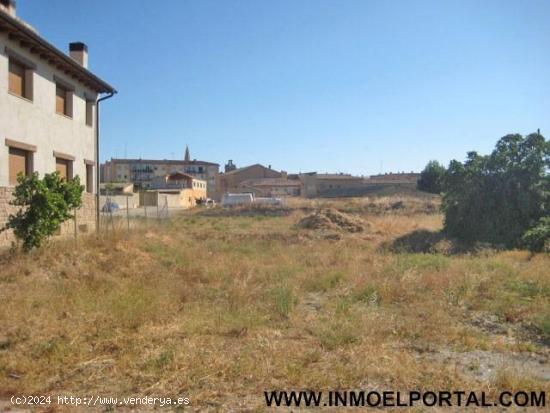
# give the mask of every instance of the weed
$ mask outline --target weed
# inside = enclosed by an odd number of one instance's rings
[[[273,292],[275,299],[275,304],[278,314],[284,318],[288,318],[291,312],[297,301],[291,288],[287,286],[282,286],[276,288]]]

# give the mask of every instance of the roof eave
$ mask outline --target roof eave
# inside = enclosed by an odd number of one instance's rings
[[[47,41],[20,21],[4,11],[0,10],[0,32],[8,32],[8,36],[13,37],[13,40],[20,42],[21,46],[30,48],[31,53],[37,54],[42,58],[55,65],[58,69],[69,73],[73,77],[77,79],[92,89],[99,93],[109,93],[116,94],[117,90],[112,86],[104,81]]]

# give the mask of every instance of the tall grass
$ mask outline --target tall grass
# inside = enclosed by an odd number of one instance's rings
[[[369,201],[330,200],[334,207],[353,209],[372,224],[368,233],[345,234],[336,242],[294,225],[304,212],[278,216],[204,216],[194,213],[178,217],[163,225],[136,229],[130,234],[112,233],[80,240],[78,244],[61,240],[30,256],[2,254],[0,264],[0,398],[16,393],[154,394],[176,395],[185,392],[198,409],[208,409],[214,402],[222,411],[237,407],[236,392],[248,400],[252,408],[262,409],[262,391],[267,388],[357,388],[366,384],[394,388],[504,388],[508,382],[504,374],[490,383],[480,383],[449,363],[418,357],[446,350],[478,350],[499,352],[540,351],[550,334],[550,301],[549,256],[518,251],[446,256],[438,254],[395,254],[379,246],[416,229],[437,230],[441,224],[440,215],[417,211],[418,201],[404,201],[412,210],[369,213]],[[527,375],[518,382],[538,386],[541,380]],[[492,325],[478,320],[492,319],[505,333],[494,332]]]

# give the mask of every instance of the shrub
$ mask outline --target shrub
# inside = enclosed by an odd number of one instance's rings
[[[550,145],[539,132],[523,137],[517,134],[505,136],[498,141],[493,152],[486,157],[473,152],[468,153],[467,160],[463,163],[453,160],[450,164],[443,181],[443,200],[442,207],[445,214],[444,228],[448,234],[469,242],[478,241],[509,247],[516,247],[521,245],[523,235],[533,224],[549,214],[550,200],[550,178],[546,172],[550,166]]]
[[[550,217],[542,217],[536,225],[530,229],[523,235],[522,239],[523,245],[527,248],[532,251],[540,252],[544,251],[546,252],[550,252]]]
[[[423,191],[431,193],[437,194],[441,193],[442,189],[442,184],[444,176],[446,171],[445,167],[438,162],[432,159],[426,166],[421,173],[420,177],[417,183],[417,189]]]
[[[18,184],[15,189],[14,200],[9,204],[21,207],[16,214],[9,215],[7,224],[2,230],[11,228],[17,238],[23,242],[23,250],[28,251],[41,246],[43,241],[59,230],[61,224],[68,219],[72,218],[71,210],[80,206],[82,202],[81,196],[83,189],[78,176],[73,179],[66,180],[61,178],[58,172],[46,174],[41,180],[36,172],[29,176],[19,175]]]

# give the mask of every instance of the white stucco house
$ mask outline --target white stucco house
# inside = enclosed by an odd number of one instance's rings
[[[97,111],[99,102],[115,94],[117,90],[88,70],[88,50],[86,45],[80,42],[70,43],[68,55],[41,37],[37,30],[16,16],[16,0],[0,0],[0,228],[4,224],[7,217],[14,208],[8,205],[18,173],[29,174],[36,171],[41,175],[58,170],[63,177],[71,178],[78,175],[85,186],[84,205],[78,214],[79,230],[88,231],[95,227],[95,206],[98,177],[98,152],[99,138],[97,132],[99,117]],[[0,235],[0,244],[9,242],[10,234],[5,232]]]

